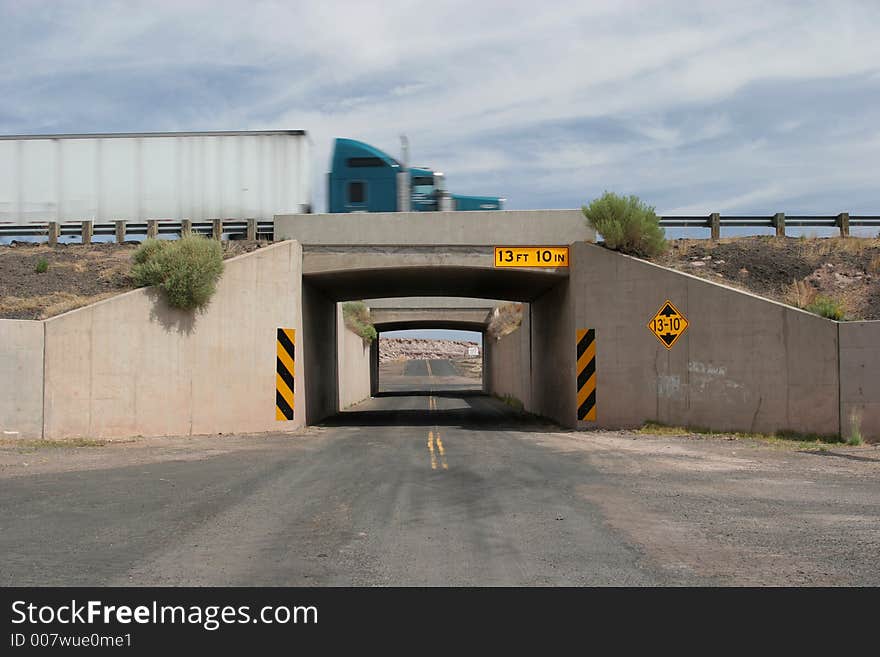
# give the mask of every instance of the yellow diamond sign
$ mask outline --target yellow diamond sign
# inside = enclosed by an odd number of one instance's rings
[[[689,323],[682,313],[667,299],[648,324],[648,328],[667,349],[670,349],[680,336],[684,333],[687,328]]]

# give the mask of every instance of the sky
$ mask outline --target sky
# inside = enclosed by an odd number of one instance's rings
[[[321,210],[332,139],[339,136],[363,140],[398,156],[400,134],[409,136],[412,163],[445,171],[451,192],[505,196],[509,208],[576,208],[607,190],[638,195],[663,214],[838,214],[880,214],[880,1],[688,1],[468,2],[357,1],[251,2],[120,2],[0,0],[0,134],[133,131],[305,129],[312,141],[315,208]]]

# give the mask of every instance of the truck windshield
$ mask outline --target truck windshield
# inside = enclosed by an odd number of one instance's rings
[[[434,190],[434,177],[430,176],[416,176],[412,178],[412,190],[414,194],[426,194],[424,195],[432,194]]]

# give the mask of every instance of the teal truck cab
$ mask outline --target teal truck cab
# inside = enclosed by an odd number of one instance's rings
[[[456,210],[465,211],[502,209],[504,199],[500,197],[451,195],[446,189],[444,174],[422,167],[407,167],[385,153],[365,143],[349,139],[336,138],[328,181],[328,213]]]

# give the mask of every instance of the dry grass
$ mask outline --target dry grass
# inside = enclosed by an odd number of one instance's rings
[[[647,422],[641,428],[636,430],[636,433],[648,435],[676,437],[703,436],[734,440],[743,440],[759,442],[783,449],[791,449],[821,451],[826,451],[829,444],[838,444],[842,442],[839,436],[811,434],[800,434],[795,432],[783,431],[772,434],[767,434],[747,432],[727,432],[715,431],[699,427],[691,427],[671,426],[653,422]]]
[[[513,332],[522,324],[523,303],[507,303],[497,307],[494,311],[487,330],[488,334],[496,339]]]
[[[40,320],[64,313],[116,295],[119,292],[108,292],[95,295],[87,296],[64,292],[55,292],[47,295],[25,298],[7,296],[0,299],[0,315],[7,313],[26,313]]]
[[[6,449],[10,448],[21,453],[28,453],[44,449],[96,447],[102,447],[106,445],[108,441],[84,438],[58,439],[0,439],[0,449]]]
[[[855,255],[862,254],[865,250],[873,248],[880,248],[880,238],[851,238],[830,237],[826,238],[810,237],[803,237],[798,240],[801,256],[805,258],[820,258],[842,253],[849,253]]]
[[[880,255],[876,255],[878,256],[873,257],[868,267],[868,272],[872,274],[880,274]]]
[[[40,315],[39,319],[44,319],[64,313],[117,295],[125,291],[118,292],[107,292],[95,295],[88,296],[84,296],[68,293],[57,293],[56,296],[63,296],[64,298],[54,300],[44,307]]]
[[[806,281],[793,281],[791,285],[786,291],[783,301],[788,304],[798,308],[804,308],[810,305],[815,299],[818,293],[816,289]]]
[[[258,240],[255,242],[249,242],[242,240],[229,240],[223,242],[223,258],[227,259],[241,255],[266,246],[271,246],[274,242],[267,240]]]

